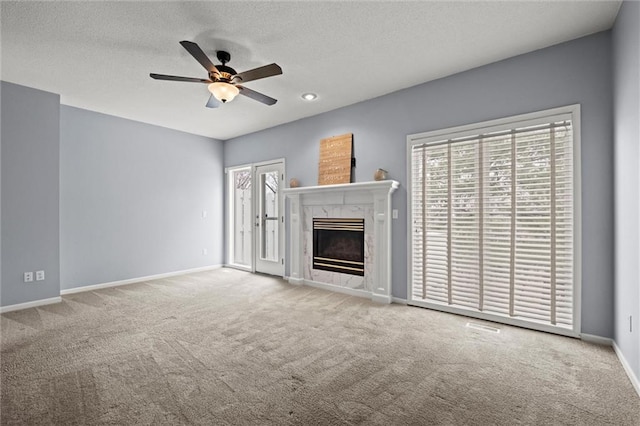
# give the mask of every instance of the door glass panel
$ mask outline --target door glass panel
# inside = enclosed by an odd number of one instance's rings
[[[278,248],[279,235],[278,234],[279,227],[278,220],[278,187],[279,183],[278,176],[278,171],[271,171],[260,174],[261,194],[261,222],[262,220],[261,234],[260,255],[261,259],[271,261],[278,261],[279,257]]]
[[[233,172],[233,196],[233,258],[232,263],[245,266],[251,266],[252,236],[253,224],[251,213],[251,174],[250,170],[238,170]]]

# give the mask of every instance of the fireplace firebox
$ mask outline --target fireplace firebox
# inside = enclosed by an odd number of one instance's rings
[[[313,268],[323,270],[361,276],[364,276],[364,219],[360,218],[313,218]]]

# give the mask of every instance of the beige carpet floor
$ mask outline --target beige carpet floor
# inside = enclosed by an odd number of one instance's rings
[[[611,348],[573,339],[501,325],[499,334],[467,328],[468,318],[413,307],[375,304],[368,300],[287,283],[282,280],[229,269],[219,270],[65,296],[60,304],[1,314],[1,424],[116,425],[243,424],[268,425],[435,424],[458,425],[558,425],[640,425],[640,401]]]

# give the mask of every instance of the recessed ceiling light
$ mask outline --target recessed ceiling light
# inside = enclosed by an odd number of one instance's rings
[[[305,100],[310,101],[315,100],[317,97],[318,96],[314,93],[304,93],[301,97]]]

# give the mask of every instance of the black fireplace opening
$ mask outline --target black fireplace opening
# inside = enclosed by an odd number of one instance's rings
[[[313,269],[323,270],[360,276],[364,276],[364,219],[360,218],[313,218]]]

